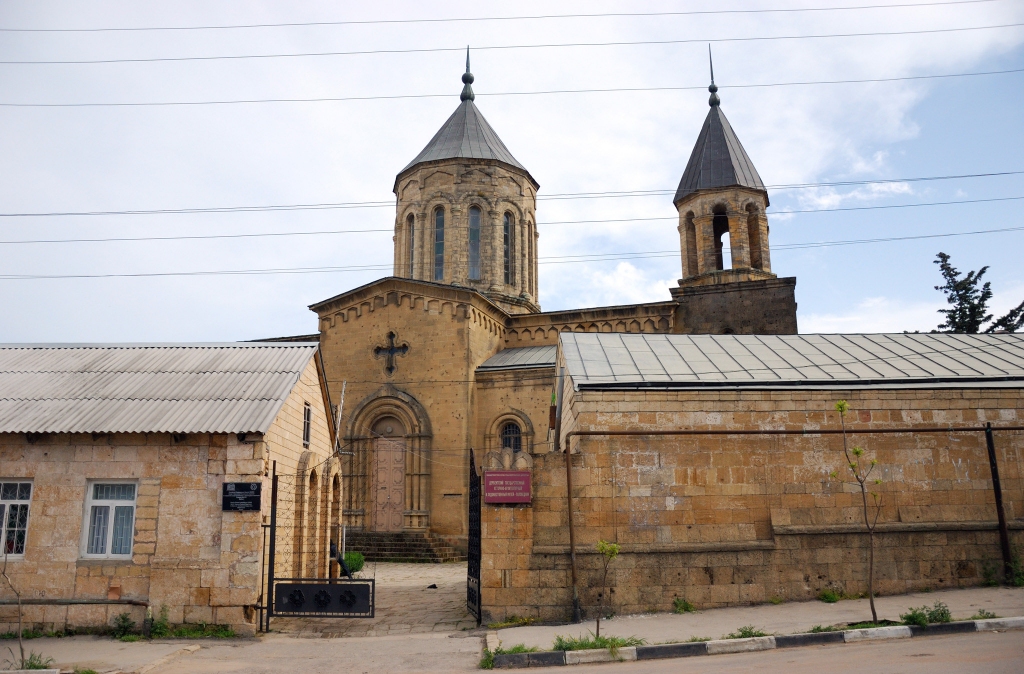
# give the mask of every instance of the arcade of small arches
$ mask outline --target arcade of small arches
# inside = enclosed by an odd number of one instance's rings
[[[456,224],[463,208],[450,203],[436,203],[419,213],[410,208],[397,223],[395,240],[396,250],[401,251],[395,266],[409,277],[437,282],[479,284],[491,290],[499,290],[502,286],[521,289],[533,299],[537,294],[536,240],[538,235],[531,214],[522,212],[513,204],[506,204],[504,208],[495,208],[480,196],[470,201],[466,209],[465,224]],[[466,230],[465,241],[466,258],[464,262],[454,259],[454,253],[463,249],[451,234]]]

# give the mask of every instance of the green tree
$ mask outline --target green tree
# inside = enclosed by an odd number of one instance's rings
[[[846,400],[840,400],[833,405],[840,417],[842,428],[843,449],[848,468],[853,475],[862,497],[863,517],[869,537],[868,594],[873,623],[878,621],[874,600],[874,567],[875,531],[881,510],[882,500],[880,494],[869,491],[867,486],[870,476],[879,462],[875,457],[869,460],[864,458],[865,449],[857,446],[849,448],[845,423],[845,414],[850,410]],[[874,508],[874,517],[870,516],[869,493],[872,498],[872,504]],[[829,476],[838,479],[838,471],[832,471]],[[872,482],[876,485],[880,485],[882,481],[876,478]]]
[[[602,585],[601,605],[596,624],[596,636],[600,638],[600,622],[602,615],[607,615],[607,611],[608,597],[609,593],[607,583],[607,578],[610,564],[618,555],[620,551],[620,546],[615,543],[610,543],[600,539],[596,546],[597,552],[601,554],[603,566]]]
[[[990,282],[982,282],[982,278],[990,267],[986,266],[976,272],[971,270],[964,277],[950,262],[950,256],[940,251],[934,262],[939,268],[945,283],[934,288],[944,293],[951,308],[938,310],[945,316],[945,322],[938,326],[938,331],[957,333],[976,334],[982,331],[982,326],[994,317],[988,313],[988,304],[993,295]],[[1014,332],[1024,327],[1024,302],[1005,315],[992,322],[983,332],[990,333],[999,330]]]

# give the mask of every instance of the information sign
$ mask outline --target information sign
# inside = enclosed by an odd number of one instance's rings
[[[528,470],[485,470],[483,489],[485,503],[530,503],[532,498],[531,483],[532,472]]]
[[[224,483],[222,493],[222,511],[261,511],[261,482],[238,482],[236,483]]]

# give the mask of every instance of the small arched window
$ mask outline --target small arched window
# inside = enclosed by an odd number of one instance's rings
[[[752,204],[748,204],[746,208],[747,214],[748,237],[751,262],[751,267],[758,269],[764,269],[758,212],[756,207]]]
[[[444,239],[445,217],[443,208],[437,208],[434,213],[434,280],[439,282],[444,280]]]
[[[518,452],[522,450],[522,433],[521,428],[517,422],[507,422],[502,426],[500,434],[501,440],[501,446],[503,450],[507,448],[514,452]]]
[[[410,278],[414,277],[415,245],[415,218],[413,214],[409,214],[407,218],[408,255],[409,261],[409,274]]]
[[[713,213],[713,236],[715,244],[716,263],[716,270],[723,270],[728,268],[725,264],[726,243],[725,239],[730,233],[729,218],[727,214],[726,207],[722,205],[714,206]],[[731,250],[730,253],[730,268],[731,266]]]
[[[481,276],[480,253],[480,240],[481,210],[476,205],[469,208],[469,237],[468,241],[469,249],[469,280],[479,280]]]
[[[503,233],[504,253],[503,257],[504,269],[504,282],[510,285],[515,283],[515,271],[514,267],[515,259],[515,239],[514,222],[511,213],[505,212],[503,219]]]

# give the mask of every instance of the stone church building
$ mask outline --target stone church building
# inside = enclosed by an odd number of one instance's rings
[[[471,448],[485,464],[531,465],[531,455],[550,449],[549,406],[554,383],[556,345],[562,332],[657,334],[796,334],[795,278],[780,278],[772,271],[766,210],[770,200],[760,176],[722,111],[713,85],[708,114],[675,193],[682,266],[681,280],[664,302],[543,312],[538,301],[537,179],[510,152],[476,106],[468,64],[459,106],[417,156],[397,174],[393,275],[311,305],[319,318],[319,341],[334,405],[345,388],[342,442],[353,451],[344,464],[345,521],[353,531],[431,534],[464,549],[466,536],[468,453]],[[723,236],[728,232],[733,268],[723,269]]]

